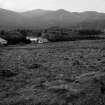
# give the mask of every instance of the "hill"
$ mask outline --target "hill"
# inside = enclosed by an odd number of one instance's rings
[[[89,27],[96,28],[98,27],[105,28],[105,22],[104,24],[105,18],[105,13],[99,13],[95,11],[90,11],[82,12],[78,13],[80,12],[71,12],[61,9],[54,11],[47,10],[43,10],[39,9],[25,12],[16,12],[8,10],[2,9],[0,9],[0,28],[25,28],[34,29],[38,28],[36,29],[46,28],[54,26],[67,27],[73,27],[78,28],[82,27],[87,26],[87,28]],[[88,22],[88,26],[87,24]]]

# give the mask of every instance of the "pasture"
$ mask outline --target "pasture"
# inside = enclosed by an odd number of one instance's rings
[[[59,42],[40,44],[32,44],[20,46],[21,45],[15,46],[0,47],[0,105],[105,105],[105,93],[104,95],[105,84],[105,40],[81,40],[83,41]]]

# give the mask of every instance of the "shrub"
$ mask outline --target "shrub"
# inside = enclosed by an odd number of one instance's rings
[[[85,29],[77,31],[80,33],[78,34],[85,35],[97,35],[103,33],[99,30],[92,30]]]
[[[44,34],[45,35],[41,37],[47,38],[49,41],[55,42],[58,41],[66,41],[75,40],[76,36],[77,38],[77,33],[75,32],[70,31],[72,32],[52,32]]]
[[[30,41],[25,38],[27,37],[19,32],[15,31],[7,31],[3,30],[2,29],[1,34],[0,36],[6,40],[7,40],[9,44],[16,44],[21,42],[25,43],[29,43]]]
[[[103,33],[99,30],[94,30],[82,29],[84,30],[79,30],[78,32],[80,40],[81,39],[87,39],[85,38],[90,39],[94,39],[99,38],[99,34],[101,34]]]

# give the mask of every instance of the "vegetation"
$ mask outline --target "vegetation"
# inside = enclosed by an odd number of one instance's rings
[[[75,40],[77,36],[77,33],[75,32],[70,31],[72,32],[64,32],[60,31],[56,32],[57,31],[53,32],[47,32],[43,35],[41,36],[45,38],[46,38],[50,41],[54,42],[61,41],[68,41]]]
[[[10,31],[2,30],[0,33],[0,37],[1,37],[8,41],[8,44],[12,44],[23,43],[30,43],[30,41],[26,39],[26,35],[21,33],[17,31]]]
[[[96,39],[100,38],[100,35],[103,34],[104,34],[101,30],[97,30],[93,29],[94,30],[90,29],[81,29],[83,30],[78,30],[79,37],[82,39]]]
[[[45,33],[43,37],[47,38],[48,40],[56,42],[57,41],[69,41],[74,40],[87,39],[91,39],[89,40],[94,39],[96,39],[105,38],[105,35],[104,37],[100,37],[101,34],[105,34],[100,30],[98,30],[92,29],[94,30],[90,29],[92,30],[85,29],[77,30],[64,29],[60,28],[62,29],[59,28],[55,29],[57,28],[53,28],[51,29],[50,27],[50,30],[45,31]]]
[[[56,27],[51,27],[53,28],[49,28],[45,30],[37,30],[21,29],[6,31],[8,30],[1,30],[0,33],[0,37],[1,37],[7,40],[9,44],[27,43],[30,43],[30,40],[27,40],[26,36],[27,38],[27,36],[34,37],[42,37],[47,39],[52,42],[65,41],[77,40],[86,39],[100,39],[105,38],[104,33],[100,30],[90,30],[86,29],[78,30],[68,29]],[[101,38],[100,35],[103,34],[103,35]]]
[[[84,40],[80,41],[63,42],[55,43],[49,43],[36,45],[17,46],[2,48],[0,48],[0,105],[105,105],[105,41],[103,40],[99,40],[85,41]]]

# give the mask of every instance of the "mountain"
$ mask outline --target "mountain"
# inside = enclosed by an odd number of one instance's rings
[[[23,28],[36,29],[52,27],[54,26],[67,27],[84,28],[84,27],[87,28],[105,28],[105,13],[101,13],[94,11],[78,12],[70,12],[63,9],[55,10],[57,11],[46,10],[38,9],[30,11],[24,12],[16,12],[4,9],[0,9],[0,26],[1,30],[3,28],[8,28],[12,29],[17,28]]]
[[[3,9],[0,9],[0,28],[13,28],[18,27],[23,25],[23,20],[24,20],[22,16],[18,13],[11,11]]]
[[[37,10],[26,11],[28,12],[24,12],[20,13],[24,16],[25,16],[29,18],[33,18],[37,17],[42,16],[52,11],[47,10],[37,9],[36,9]]]

